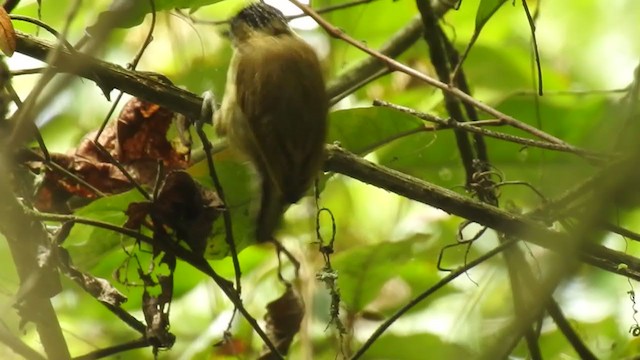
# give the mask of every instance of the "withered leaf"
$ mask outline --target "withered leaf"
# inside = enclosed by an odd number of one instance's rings
[[[189,174],[183,171],[173,171],[166,176],[157,197],[153,203],[131,203],[127,211],[128,219],[126,227],[137,229],[143,224],[145,218],[149,215],[156,221],[161,222],[153,226],[166,226],[172,229],[180,240],[184,240],[195,253],[202,254],[206,246],[207,239],[211,233],[214,221],[220,215],[223,205],[215,192],[205,189],[194,181]]]
[[[9,15],[3,7],[0,7],[0,50],[7,56],[12,56],[16,49],[16,34],[12,23]]]
[[[267,305],[267,313],[265,316],[267,334],[279,352],[284,355],[287,354],[294,337],[300,331],[300,325],[304,315],[304,307],[301,299],[291,286],[288,286],[284,294],[280,297]],[[277,358],[267,349],[261,355],[259,359],[264,360]]]
[[[166,265],[170,272],[165,275],[156,272],[157,283],[153,281],[151,273],[146,274],[140,271],[140,276],[144,283],[144,289],[142,301],[142,309],[147,326],[146,331],[146,337],[154,347],[168,349],[172,347],[175,342],[175,335],[169,332],[170,324],[170,306],[173,294],[173,277],[176,264],[176,258],[172,254],[164,253],[154,247],[154,258],[159,258],[159,265]],[[152,294],[149,290],[159,285],[161,292],[157,295]],[[157,270],[152,265],[151,272]]]
[[[64,274],[71,279],[76,282],[79,286],[96,299],[102,302],[115,307],[120,307],[123,303],[127,301],[127,297],[119,291],[105,279],[99,278],[83,272],[79,270],[73,265],[68,253],[64,248],[58,248],[58,257],[60,260],[60,266]]]
[[[51,160],[105,193],[117,193],[125,191],[131,188],[130,183],[115,165],[108,163],[96,162],[75,156],[62,154],[51,154]],[[38,210],[45,211],[66,212],[65,202],[72,196],[77,196],[86,199],[94,199],[97,195],[91,190],[72,178],[64,174],[46,169],[42,183],[39,187],[35,197],[35,205]],[[42,167],[38,164],[32,163],[28,165],[33,169]]]
[[[146,218],[150,213],[152,208],[152,204],[148,202],[141,203],[130,203],[126,211],[127,220],[123,227],[133,229],[139,230],[144,223]]]
[[[140,99],[132,98],[125,106],[121,112],[116,123],[117,151],[116,158],[125,163],[130,163],[134,161],[147,159],[162,160],[165,166],[172,169],[179,168],[185,168],[189,159],[189,152],[181,152],[174,148],[171,143],[167,140],[166,136],[173,119],[174,113],[168,109]]]
[[[248,349],[248,344],[244,340],[235,338],[227,338],[214,345],[215,347],[215,354],[219,356],[238,356],[244,354]]]
[[[133,97],[124,107],[116,121],[109,124],[100,135],[97,142],[102,148],[101,150],[95,143],[96,131],[85,135],[78,147],[67,154],[51,154],[52,160],[105,194],[114,194],[126,191],[134,187],[118,167],[112,163],[110,158],[116,159],[135,181],[141,184],[153,184],[156,178],[159,160],[167,170],[184,169],[189,165],[190,149],[183,146],[174,146],[166,137],[174,115],[169,109]],[[62,211],[65,207],[60,205],[73,196],[93,200],[96,196],[95,192],[63,173],[45,168],[45,176],[36,196],[37,208],[42,211]],[[33,170],[41,166],[32,162],[28,164]]]

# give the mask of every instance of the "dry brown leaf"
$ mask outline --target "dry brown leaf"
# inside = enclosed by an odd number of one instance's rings
[[[153,271],[149,273],[139,272],[144,284],[144,290],[142,300],[142,310],[147,326],[145,336],[148,341],[156,348],[169,349],[174,345],[176,339],[175,335],[170,332],[170,315],[171,303],[173,295],[174,279],[174,273],[176,265],[176,259],[174,255],[162,252],[154,247],[153,252],[159,267],[166,266],[169,272],[165,274]],[[157,292],[159,286],[160,293]]]
[[[130,163],[134,161],[151,159],[164,161],[164,165],[172,169],[185,168],[189,159],[189,153],[182,153],[175,149],[165,136],[172,122],[174,114],[168,109],[152,103],[135,98],[133,98],[123,108],[116,123],[117,151],[115,157],[124,163]]]
[[[294,337],[300,331],[300,325],[304,315],[304,307],[301,299],[290,285],[281,297],[273,301],[267,305],[267,313],[265,316],[267,334],[279,352],[283,355],[287,354]],[[273,359],[277,357],[267,349],[259,358],[261,360]]]
[[[144,185],[153,185],[157,178],[158,161],[162,162],[165,170],[185,169],[189,164],[190,149],[183,147],[176,149],[166,137],[174,115],[169,109],[133,97],[124,107],[116,121],[109,124],[100,135],[97,142],[108,154],[101,150],[95,143],[96,132],[92,132],[84,136],[79,146],[68,154],[52,154],[52,160],[105,194],[114,194],[126,191],[133,187],[125,175],[110,161],[110,157],[115,158],[135,181]],[[44,168],[38,161],[27,164],[35,171],[39,169],[45,172],[44,180],[36,195],[37,208],[42,211],[50,211],[65,212],[66,203],[73,195],[85,199],[93,199],[97,196],[92,190],[66,175]]]
[[[7,56],[11,57],[16,49],[16,34],[12,23],[9,15],[3,7],[0,7],[0,50]]]
[[[241,339],[230,338],[221,341],[221,342],[215,345],[215,355],[229,357],[233,356],[240,357],[248,351],[248,346],[247,342]]]
[[[153,203],[146,202],[130,204],[127,212],[128,220],[124,227],[135,229],[140,228],[148,215],[160,223],[153,226],[166,226],[172,229],[178,238],[186,242],[191,249],[198,254],[203,254],[208,238],[211,233],[214,221],[221,213],[223,206],[216,193],[206,189],[197,184],[188,173],[181,171],[173,171],[166,176],[156,199]]]
[[[129,182],[115,165],[108,163],[94,161],[73,155],[55,154],[51,154],[51,160],[105,193],[117,193],[125,191],[131,188]],[[97,196],[93,191],[82,185],[75,180],[63,174],[46,169],[44,178],[35,195],[35,206],[39,211],[67,212],[65,203],[71,196],[75,196],[86,199],[93,199]],[[38,163],[32,163],[28,165],[33,169],[41,167]]]

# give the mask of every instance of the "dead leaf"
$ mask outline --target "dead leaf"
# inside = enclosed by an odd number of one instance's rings
[[[185,168],[189,159],[189,152],[183,153],[174,148],[171,143],[167,140],[166,136],[175,114],[168,109],[152,103],[135,98],[133,98],[123,108],[116,123],[117,151],[116,158],[124,163],[130,163],[137,160],[162,160],[165,166],[172,169],[179,168]]]
[[[41,211],[68,212],[67,201],[73,196],[88,199],[95,199],[97,195],[91,190],[74,179],[56,171],[51,171],[43,167],[41,163],[33,162],[27,165],[34,171],[39,172],[44,171],[45,175],[35,195],[35,207]],[[115,165],[108,163],[97,162],[72,155],[58,154],[51,154],[51,160],[105,193],[117,193],[125,191],[131,188],[129,181]]]
[[[155,265],[152,266],[148,273],[143,273],[140,269],[140,276],[144,283],[144,288],[142,300],[142,309],[147,326],[145,336],[155,348],[170,349],[175,342],[176,338],[170,331],[170,307],[173,294],[173,276],[176,265],[176,258],[172,254],[164,253],[155,248],[153,249],[154,259],[159,259],[158,266],[166,265],[169,270],[168,274],[163,274],[156,271]],[[156,295],[149,290],[158,286],[162,290]],[[157,282],[153,280],[153,273],[157,277]]]
[[[215,192],[205,189],[194,181],[189,174],[183,171],[173,171],[166,176],[154,202],[132,203],[127,210],[128,220],[124,227],[139,229],[143,224],[147,216],[160,223],[153,226],[166,226],[172,229],[179,240],[185,241],[196,254],[203,254],[208,238],[211,234],[213,223],[223,210],[223,204]]]
[[[118,161],[125,171],[138,183],[144,185],[153,185],[156,180],[159,160],[166,170],[184,169],[189,165],[190,149],[183,146],[174,146],[166,137],[174,116],[173,112],[161,106],[134,98],[124,106],[117,121],[109,123],[95,143],[96,132],[92,132],[84,136],[78,147],[67,154],[51,154],[51,160],[105,194],[115,194],[130,190],[133,186],[123,172],[111,161],[110,157]],[[36,194],[36,208],[42,211],[68,212],[67,201],[74,196],[85,199],[93,199],[97,197],[94,191],[67,175],[43,166],[41,162],[28,161],[27,165],[35,172],[44,172],[44,179]]]
[[[77,269],[73,264],[67,250],[58,247],[58,259],[60,260],[59,265],[63,273],[68,277],[74,281],[88,293],[96,299],[104,303],[114,307],[120,307],[123,303],[127,301],[127,297],[119,291],[105,279],[99,278],[83,272]]]
[[[302,319],[304,315],[304,307],[301,299],[291,286],[288,286],[284,294],[280,297],[267,305],[267,314],[265,315],[266,327],[266,331],[268,336],[274,344],[276,348],[282,355],[286,355],[295,335],[299,332]],[[264,360],[277,358],[268,349],[262,353],[259,359]]]
[[[11,57],[16,49],[16,34],[12,23],[9,15],[3,7],[0,7],[0,50],[7,56]]]
[[[215,345],[215,354],[219,356],[238,356],[246,353],[248,349],[248,344],[244,340],[240,339],[232,338],[223,340]]]

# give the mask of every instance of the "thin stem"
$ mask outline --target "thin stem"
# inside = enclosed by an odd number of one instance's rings
[[[606,159],[610,159],[613,155],[607,154],[603,154],[587,150],[564,143],[555,143],[525,138],[481,128],[475,122],[471,123],[467,123],[455,121],[450,121],[433,115],[420,112],[410,108],[394,104],[380,100],[375,100],[373,105],[387,107],[413,115],[423,120],[438,124],[440,126],[448,128],[455,128],[482,135],[519,144],[526,146],[571,153],[596,161],[601,161]],[[513,125],[507,122],[502,119],[492,120],[491,124]]]
[[[457,88],[450,86],[423,73],[397,61],[385,55],[380,52],[369,48],[362,43],[348,36],[342,31],[325,20],[314,11],[313,9],[297,0],[291,0],[291,2],[302,10],[306,14],[312,18],[332,37],[343,40],[347,43],[381,61],[388,67],[393,70],[402,72],[457,97],[464,102],[472,105],[482,111],[506,122],[513,126],[529,133],[544,140],[554,143],[567,145],[564,141],[499,111],[490,106],[483,103]]]
[[[217,273],[204,258],[183,247],[172,241],[158,241],[134,230],[125,228],[101,221],[79,217],[71,215],[65,215],[36,212],[26,208],[25,211],[35,218],[46,221],[73,222],[97,227],[117,232],[129,236],[158,248],[163,251],[174,255],[210,277],[225,294],[260,337],[272,353],[280,359],[282,358],[275,346],[253,317],[244,306],[240,298],[230,282]]]
[[[399,318],[428,297],[458,277],[478,265],[482,263],[516,243],[517,242],[512,240],[501,244],[495,248],[480,257],[453,271],[434,285],[413,299],[381,324],[365,342],[359,350],[355,353],[351,359],[355,360],[361,357],[382,334]]]

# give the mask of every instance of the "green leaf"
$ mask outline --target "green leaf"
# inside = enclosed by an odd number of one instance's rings
[[[416,243],[426,241],[425,237],[410,240],[356,247],[338,254],[332,260],[333,266],[338,274],[338,281],[342,300],[352,312],[359,312],[376,297],[381,287],[391,278],[397,276],[400,268],[412,258]]]
[[[380,149],[376,154],[379,164],[454,190],[459,185],[464,184],[464,174],[455,143],[453,131],[444,130],[436,132],[422,133],[401,139]]]
[[[478,39],[481,31],[484,26],[493,15],[506,0],[482,0],[480,4],[476,13],[475,29],[469,42],[460,58],[459,62],[454,69],[454,73],[458,72],[460,67],[467,57],[471,49],[475,43]]]
[[[91,33],[113,26],[119,28],[129,28],[141,24],[145,16],[153,11],[150,0],[140,0],[136,1],[126,0],[116,0],[111,4],[110,9],[99,14],[97,22],[86,30]],[[194,9],[202,6],[216,3],[222,0],[154,0],[155,11],[157,12],[166,10],[187,8]]]
[[[401,29],[415,16],[415,3],[411,1],[372,1],[363,6],[346,7],[338,11],[324,13],[323,18],[352,37],[365,43],[371,48],[378,48],[389,40],[389,36]],[[368,57],[364,52],[358,51],[344,41],[330,37],[332,53],[338,66],[330,67],[339,73],[349,68],[356,62]],[[320,6],[319,2],[313,6]]]
[[[90,268],[96,265],[109,252],[119,247],[124,237],[121,233],[89,225],[79,224],[75,224],[67,239],[64,241],[64,246],[69,252],[75,264],[82,268]],[[121,194],[105,197],[97,200],[82,208],[78,209],[74,214],[79,217],[87,218],[118,226],[123,226],[127,219],[125,212],[131,202],[136,202],[145,201],[145,198],[136,190],[131,190]]]
[[[360,155],[365,155],[379,147],[392,141],[400,137],[405,133],[420,129],[424,127],[423,122],[419,119],[411,115],[388,108],[382,107],[370,107],[366,108],[357,108],[332,112],[329,119],[329,127],[328,142],[339,142],[341,146],[350,151]]]
[[[507,0],[481,0],[478,9],[476,13],[475,30],[476,34],[480,32],[482,28],[495,13]]]
[[[378,339],[366,353],[362,359],[383,359],[406,360],[419,360],[427,358],[432,359],[466,359],[473,358],[473,352],[460,345],[446,342],[441,338],[437,336],[429,334],[417,334],[405,336],[391,335],[386,335]],[[425,351],[428,351],[429,356],[425,356]]]
[[[252,185],[252,177],[247,166],[239,161],[228,156],[230,151],[226,150],[215,155],[214,160],[217,174],[224,191],[227,208],[231,215],[234,240],[237,250],[240,251],[255,242],[251,209],[252,201],[257,196]],[[205,253],[205,257],[209,259],[220,259],[230,254],[225,237],[225,224],[222,216],[215,221],[213,228],[213,236],[209,239]],[[202,161],[189,169],[189,173],[203,185],[213,189],[214,185],[208,173],[206,161]]]

